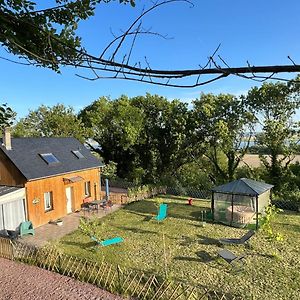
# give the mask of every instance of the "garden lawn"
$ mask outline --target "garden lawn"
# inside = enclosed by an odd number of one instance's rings
[[[250,239],[251,248],[243,245],[225,247],[238,255],[245,255],[243,268],[233,267],[217,256],[217,252],[221,249],[216,240],[220,238],[235,237],[240,237],[248,230],[233,228],[224,225],[207,223],[202,227],[202,216],[201,212],[209,208],[210,203],[206,201],[194,201],[192,206],[186,205],[186,198],[174,197],[165,197],[141,201],[132,203],[100,220],[95,228],[95,235],[101,240],[120,236],[124,238],[124,242],[106,247],[97,246],[89,237],[78,230],[60,240],[58,245],[65,253],[100,262],[104,259],[107,262],[129,268],[169,277],[173,280],[180,280],[198,286],[203,286],[235,295],[243,295],[243,299],[299,299],[300,291],[300,213],[284,212],[277,217],[274,226],[275,231],[282,233],[285,241],[279,242],[269,241],[263,233],[259,232]],[[158,222],[153,218],[157,214],[158,204],[163,202],[168,204],[168,216],[164,221]]]

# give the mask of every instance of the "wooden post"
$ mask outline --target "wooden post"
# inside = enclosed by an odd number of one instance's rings
[[[233,219],[233,200],[234,194],[232,194],[231,201],[232,208],[231,211],[231,220],[230,224],[232,227]]]
[[[214,191],[212,191],[212,199],[211,206],[212,218],[213,223],[214,221]]]
[[[258,230],[258,195],[256,195],[256,230]]]

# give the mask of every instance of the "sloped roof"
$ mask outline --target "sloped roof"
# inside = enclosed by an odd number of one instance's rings
[[[77,139],[69,137],[49,138],[44,137],[40,138],[11,138],[12,150],[7,150],[1,143],[0,148],[12,162],[28,181],[36,179],[74,172],[87,169],[97,168],[104,165],[84,147]],[[59,161],[60,163],[48,164],[41,156],[41,154],[52,153]],[[78,150],[83,154],[84,158],[80,159],[71,151]]]
[[[1,185],[0,188],[0,196],[3,196],[10,193],[17,191],[22,189],[23,188],[9,186]]]
[[[253,180],[245,178],[241,178],[239,179],[223,185],[218,186],[212,189],[212,191],[217,192],[223,193],[238,194],[242,194],[246,195],[257,196],[269,190],[274,186],[263,182],[260,182]]]

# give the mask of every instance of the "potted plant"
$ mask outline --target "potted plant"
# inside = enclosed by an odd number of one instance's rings
[[[61,219],[57,219],[55,222],[56,225],[61,226],[63,225],[63,220]]]

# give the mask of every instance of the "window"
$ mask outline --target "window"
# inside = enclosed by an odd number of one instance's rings
[[[52,210],[53,210],[53,193],[51,192],[47,192],[45,193],[44,194],[44,204],[45,210],[46,212]]]
[[[85,158],[83,154],[78,150],[72,150],[72,153],[79,159]]]
[[[45,162],[49,165],[51,165],[56,164],[61,162],[51,153],[43,153],[45,154],[40,154],[40,155]]]
[[[85,198],[86,197],[90,197],[91,195],[91,186],[90,181],[88,181],[84,183]]]

